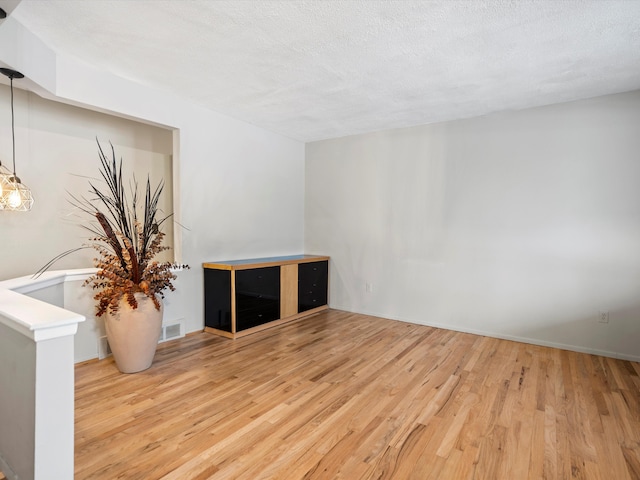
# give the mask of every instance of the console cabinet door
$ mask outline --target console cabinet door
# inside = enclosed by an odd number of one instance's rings
[[[235,271],[236,287],[235,291],[236,309],[236,331],[242,331],[280,318],[280,266],[269,267],[240,270]]]
[[[231,312],[231,272],[227,270],[204,269],[205,305],[205,326],[228,332],[232,332]]]
[[[328,261],[321,261],[317,262],[303,263],[298,265],[298,312],[310,310],[327,304],[328,296]]]

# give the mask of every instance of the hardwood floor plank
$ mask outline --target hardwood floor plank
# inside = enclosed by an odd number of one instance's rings
[[[333,310],[232,341],[203,332],[160,345],[151,369],[131,376],[118,373],[112,359],[85,362],[76,366],[76,480],[230,479],[263,480],[336,479],[528,479],[614,478],[621,480],[640,478],[640,367],[635,363],[472,335]]]
[[[537,455],[543,454],[544,460],[542,472],[543,472],[542,477],[551,479],[558,478],[558,445],[557,428],[558,424],[555,409],[552,405],[548,405],[545,409],[544,426],[544,452],[537,452]],[[536,444],[538,450],[540,447],[540,443]]]

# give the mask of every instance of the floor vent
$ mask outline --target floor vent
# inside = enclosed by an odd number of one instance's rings
[[[164,325],[163,328],[161,337],[160,342],[162,342],[178,338],[184,337],[184,323],[183,319],[179,319],[174,323],[168,325]]]

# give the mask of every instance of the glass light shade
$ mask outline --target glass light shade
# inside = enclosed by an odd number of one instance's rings
[[[4,168],[0,162],[0,210],[4,210],[4,202],[5,198],[4,197],[5,193],[8,189],[10,184],[10,179],[12,175],[9,171]]]
[[[9,177],[7,182],[2,185],[2,192],[0,198],[0,209],[12,211],[28,211],[32,208],[34,200],[30,189],[20,182],[20,179],[14,176]]]

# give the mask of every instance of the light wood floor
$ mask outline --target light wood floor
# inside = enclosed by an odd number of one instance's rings
[[[233,341],[206,334],[195,334],[160,346],[152,369],[136,375],[120,375],[111,359],[87,362],[76,367],[76,479],[193,479],[451,479],[587,479],[620,480],[640,478],[640,364],[483,337],[331,310],[322,314]]]

